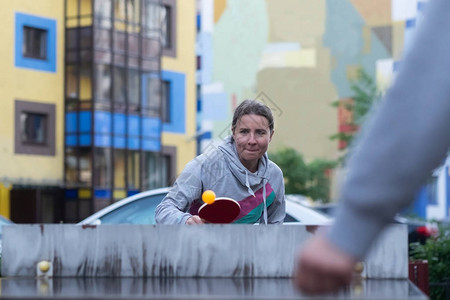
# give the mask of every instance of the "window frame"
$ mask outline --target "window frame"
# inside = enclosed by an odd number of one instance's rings
[[[177,49],[177,5],[176,0],[162,0],[162,6],[165,7],[169,8],[170,16],[169,14],[168,33],[168,39],[169,37],[168,46],[166,47],[162,47],[162,52],[163,56],[176,57]]]
[[[34,112],[23,111],[20,116],[21,120],[21,141],[23,144],[30,145],[30,144],[37,145],[46,145],[47,143],[48,135],[47,131],[48,115]],[[28,127],[28,122],[32,120],[35,121],[35,118],[40,118],[42,123],[41,125],[42,129],[42,141],[37,140],[33,139],[24,139],[24,134],[25,136],[27,135]],[[22,118],[25,114],[27,116],[27,120],[25,120],[25,124],[23,124],[22,119]],[[37,133],[34,129],[32,133]]]
[[[167,80],[161,79],[161,88],[162,92],[161,99],[161,118],[163,123],[171,123],[171,85],[172,85],[171,81]]]
[[[19,100],[15,100],[15,118],[14,122],[15,126],[14,136],[15,148],[14,150],[15,154],[29,154],[36,155],[55,156],[55,134],[56,108],[55,104],[50,104],[34,102]],[[46,116],[45,132],[46,140],[45,144],[37,143],[29,143],[25,141],[22,141],[22,136],[21,115],[25,113],[32,113]]]
[[[37,28],[32,26],[24,25],[23,28],[24,34],[22,49],[22,55],[25,57],[35,59],[46,60],[48,55],[47,45],[48,37],[48,30],[40,28]],[[35,41],[38,41],[38,45],[36,45]],[[30,40],[27,38],[33,38]],[[39,51],[35,50],[39,49]]]
[[[56,57],[56,49],[57,45],[56,28],[57,24],[56,20],[22,13],[16,12],[15,15],[15,47],[14,51],[15,57],[15,66],[17,67],[26,68],[55,73],[57,68]],[[47,31],[46,46],[46,58],[44,59],[25,56],[23,52],[23,45],[25,41],[24,31],[24,27],[34,28]]]
[[[438,188],[439,182],[438,184],[439,178],[440,177],[433,175],[432,175],[427,179],[426,186],[426,190],[428,202],[428,204],[433,205],[437,205],[438,203]]]

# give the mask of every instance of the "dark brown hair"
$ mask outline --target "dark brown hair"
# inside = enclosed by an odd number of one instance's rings
[[[274,124],[272,112],[269,107],[262,103],[255,100],[246,99],[235,109],[232,122],[232,129],[233,133],[238,121],[240,120],[242,116],[246,115],[251,114],[257,115],[265,117],[268,121],[270,132],[272,132],[274,128]]]

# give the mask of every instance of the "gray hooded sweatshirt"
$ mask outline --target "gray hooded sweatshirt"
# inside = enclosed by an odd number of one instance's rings
[[[173,187],[156,209],[156,223],[161,224],[184,224],[192,215],[196,215],[199,207],[204,203],[201,199],[202,193],[206,190],[213,190],[217,197],[228,197],[238,201],[241,207],[241,213],[233,223],[282,223],[285,216],[285,193],[283,175],[281,170],[276,164],[269,160],[266,153],[259,161],[258,169],[254,174],[245,168],[239,160],[234,142],[229,136],[218,148],[200,155],[188,163],[177,179]]]

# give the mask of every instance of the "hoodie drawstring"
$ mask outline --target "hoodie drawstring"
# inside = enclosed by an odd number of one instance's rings
[[[263,215],[264,219],[264,224],[267,224],[268,222],[268,215],[266,203],[266,186],[267,180],[268,179],[264,178],[263,183],[263,193],[264,209]]]
[[[255,197],[255,195],[253,191],[250,186],[248,178],[248,174],[247,170],[245,170],[245,174],[246,186],[248,188],[248,192],[254,197]]]

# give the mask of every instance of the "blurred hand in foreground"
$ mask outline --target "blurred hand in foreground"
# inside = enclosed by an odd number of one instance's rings
[[[323,236],[317,234],[305,244],[304,248],[299,251],[298,255],[298,259],[296,263],[296,273],[294,279],[295,284],[303,293],[314,294],[334,292],[347,285],[351,282],[355,264],[358,261],[333,245]]]

